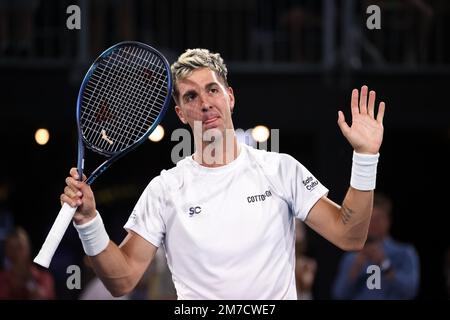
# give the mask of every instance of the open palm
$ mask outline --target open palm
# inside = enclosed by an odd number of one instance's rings
[[[338,111],[338,124],[343,134],[352,146],[355,151],[359,153],[372,154],[378,153],[382,143],[383,135],[383,119],[385,108],[384,102],[380,102],[377,115],[375,116],[374,105],[375,107],[375,91],[371,91],[368,95],[368,87],[364,85],[361,89],[361,93],[360,97],[357,89],[353,89],[351,99],[351,106],[352,122],[350,127],[346,122],[342,111]]]

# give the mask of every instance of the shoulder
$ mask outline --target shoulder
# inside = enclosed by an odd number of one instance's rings
[[[300,164],[295,158],[288,154],[256,149],[250,146],[242,145],[247,151],[250,158],[254,160],[260,165],[266,168],[274,168],[278,169],[282,166],[287,166]]]
[[[189,166],[189,161],[186,157],[185,159],[181,160],[173,167],[169,169],[163,169],[158,176],[155,176],[150,182],[146,188],[167,189],[165,190],[179,189],[183,184],[184,180],[184,176]]]

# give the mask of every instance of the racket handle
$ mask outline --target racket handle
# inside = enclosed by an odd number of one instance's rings
[[[58,215],[43,244],[39,253],[33,261],[38,264],[46,268],[48,268],[55,252],[61,241],[75,213],[77,208],[73,208],[66,203],[64,203]]]

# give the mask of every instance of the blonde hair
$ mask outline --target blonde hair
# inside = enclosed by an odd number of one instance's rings
[[[213,53],[206,49],[195,48],[197,49],[187,49],[184,53],[179,56],[178,60],[171,65],[171,70],[173,78],[173,96],[176,102],[178,101],[178,96],[179,92],[176,82],[187,77],[195,70],[201,68],[208,68],[216,73],[223,82],[224,85],[228,87],[227,76],[228,71],[223,59],[222,58],[219,53]]]

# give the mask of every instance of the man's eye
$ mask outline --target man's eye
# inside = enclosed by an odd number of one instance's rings
[[[210,91],[212,93],[218,93],[219,90],[216,88],[211,88]]]
[[[196,95],[194,94],[190,94],[186,95],[186,99],[185,97],[186,102],[190,102],[190,101],[194,100]]]

